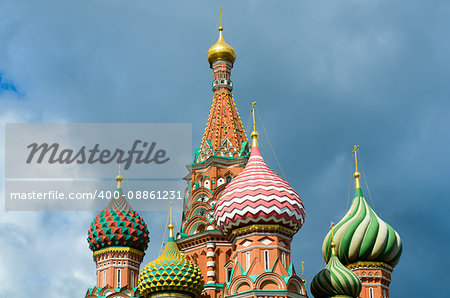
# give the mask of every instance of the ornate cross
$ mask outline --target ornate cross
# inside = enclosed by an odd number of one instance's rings
[[[355,166],[357,172],[358,161],[357,163],[357,151],[359,147],[359,145],[354,145],[354,147],[352,153],[353,155],[354,153],[355,162]]]

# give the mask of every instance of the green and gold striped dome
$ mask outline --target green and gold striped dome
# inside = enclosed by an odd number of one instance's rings
[[[149,297],[155,294],[174,292],[188,295],[192,297],[198,297],[202,292],[204,284],[204,280],[201,272],[198,266],[187,260],[180,252],[173,236],[173,225],[170,223],[169,228],[170,232],[168,242],[165,247],[163,252],[160,257],[146,265],[139,275],[138,284],[142,297]]]
[[[382,262],[394,267],[399,261],[402,251],[402,245],[400,237],[394,229],[377,216],[373,209],[369,206],[363,196],[359,181],[360,174],[357,170],[354,174],[355,182],[355,195],[353,201],[349,210],[342,220],[337,224],[333,230],[336,247],[336,255],[343,264],[347,265],[358,262]],[[322,250],[325,261],[329,261],[331,254],[331,230],[324,239]]]
[[[331,242],[331,255],[326,267],[317,274],[313,279],[311,285],[311,291],[315,298],[336,297],[358,297],[362,288],[362,284],[357,275],[347,268],[340,262],[335,253],[335,244]]]

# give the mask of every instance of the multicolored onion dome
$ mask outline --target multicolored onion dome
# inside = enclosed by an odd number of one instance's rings
[[[317,274],[313,279],[311,283],[311,291],[315,298],[330,297],[358,297],[362,289],[362,284],[357,275],[343,265],[336,256],[335,251],[335,244],[331,243],[331,256],[326,267]]]
[[[117,246],[134,248],[143,252],[147,249],[149,241],[149,232],[144,221],[138,214],[129,204],[122,190],[121,182],[123,181],[123,177],[119,175],[115,178],[118,183],[114,198],[110,201],[106,208],[101,212],[91,224],[87,240],[92,251],[96,251],[104,248]]]
[[[235,62],[236,58],[236,54],[234,49],[224,41],[222,32],[223,30],[222,26],[219,26],[219,37],[216,43],[208,50],[207,55],[208,62],[209,62],[211,66],[214,62],[221,60],[227,61],[233,64]]]
[[[299,196],[287,182],[268,167],[261,155],[256,141],[257,137],[255,130],[252,134],[253,142],[250,158],[244,170],[235,177],[228,185],[223,192],[216,206],[216,210],[215,217],[217,224],[224,234],[228,234],[231,230],[253,224],[278,224],[291,230],[295,233],[300,229],[304,222],[305,213],[303,204]]]
[[[356,171],[354,175],[356,184],[355,196],[349,210],[342,220],[337,224],[333,230],[334,234],[334,240],[337,246],[337,255],[340,261],[345,265],[358,262],[383,262],[391,266],[395,266],[399,261],[402,251],[402,245],[400,237],[396,231],[389,225],[379,218],[373,210],[367,203],[363,196],[359,182],[360,173]],[[330,257],[331,251],[331,230],[324,239],[322,250],[326,262]]]
[[[198,266],[187,260],[180,252],[173,236],[173,225],[170,223],[169,228],[170,232],[168,242],[165,247],[163,252],[160,257],[146,265],[139,275],[138,286],[142,297],[149,297],[151,294],[164,292],[169,293],[173,291],[186,293],[196,297],[200,295],[203,289],[204,281],[202,274]]]

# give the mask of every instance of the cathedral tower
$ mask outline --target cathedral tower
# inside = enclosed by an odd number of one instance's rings
[[[93,258],[96,263],[97,282],[95,287],[88,289],[85,298],[91,298],[105,297],[117,293],[118,297],[128,297],[132,298],[136,296],[139,268],[145,254],[149,241],[149,232],[145,223],[135,210],[130,206],[122,190],[122,184],[123,178],[120,174],[116,177],[117,187],[114,196],[106,207],[96,218],[92,223],[88,233],[88,241],[90,249],[94,252]]]
[[[399,261],[402,251],[402,245],[399,234],[389,225],[379,218],[372,208],[367,203],[363,196],[360,184],[360,174],[358,171],[357,152],[358,146],[355,146],[353,152],[355,156],[355,166],[356,170],[354,174],[355,184],[355,191],[354,198],[349,210],[342,220],[328,233],[324,240],[322,250],[325,261],[329,262],[332,252],[332,233],[334,233],[334,241],[336,244],[336,255],[342,263],[354,272],[362,281],[362,290],[359,297],[364,298],[389,298],[389,285],[391,281],[391,273]]]
[[[251,135],[252,139],[252,145],[250,158],[244,169],[224,190],[216,206],[215,218],[219,227],[232,243],[233,249],[230,262],[225,267],[228,273],[227,282],[224,286],[223,296],[256,297],[306,297],[306,291],[303,281],[296,274],[291,259],[291,242],[293,235],[303,226],[305,214],[303,204],[299,196],[287,182],[268,167],[261,156],[257,142],[258,134],[254,129]],[[252,109],[254,120],[254,105]]]
[[[213,71],[213,81],[212,85],[213,97],[211,108],[201,143],[195,154],[194,162],[187,166],[190,172],[186,178],[188,185],[186,190],[181,230],[177,237],[178,246],[188,260],[198,264],[206,281],[204,295],[208,297],[219,297],[227,278],[224,266],[231,260],[232,248],[231,244],[218,228],[214,218],[215,204],[225,187],[244,167],[248,160],[249,152],[248,140],[236,107],[232,93],[231,70],[236,59],[236,54],[233,48],[224,41],[223,34],[223,28],[220,24],[218,41],[207,51],[207,58],[210,66]]]

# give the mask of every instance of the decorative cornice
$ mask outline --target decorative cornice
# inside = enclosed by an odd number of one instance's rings
[[[366,268],[383,268],[388,270],[391,272],[393,271],[393,267],[383,262],[372,262],[362,261],[360,262],[352,263],[345,266],[350,269]]]
[[[253,289],[255,290],[250,290],[234,294],[228,295],[225,297],[229,298],[233,297],[234,298],[256,297],[266,296],[277,297],[281,297],[302,298],[306,298],[307,296],[302,294],[298,294],[298,293],[287,290],[271,290],[257,289]]]
[[[192,296],[186,293],[177,292],[171,291],[167,291],[169,292],[155,293],[148,296],[149,297],[153,298],[172,297],[179,297],[181,298],[192,297]]]
[[[205,231],[199,232],[199,233],[187,236],[176,240],[177,244],[179,245],[181,249],[192,246],[193,242],[197,242],[199,244],[214,241],[212,242],[217,243],[217,241],[226,241],[226,237],[218,230],[207,230]]]
[[[253,225],[246,226],[236,229],[232,230],[230,234],[230,239],[234,239],[237,235],[247,234],[255,232],[274,232],[282,234],[289,236],[293,236],[295,233],[293,230],[283,226],[276,224],[251,224]]]
[[[208,159],[202,162],[186,165],[186,168],[191,172],[193,171],[211,167],[225,168],[229,168],[244,167],[248,160],[250,156],[229,157],[223,156],[210,156]],[[186,176],[184,179],[186,180]]]
[[[133,248],[127,247],[107,247],[109,248],[102,249],[94,252],[94,257],[96,257],[96,256],[110,252],[130,252],[138,255],[142,257],[146,254],[145,253],[139,250]]]

